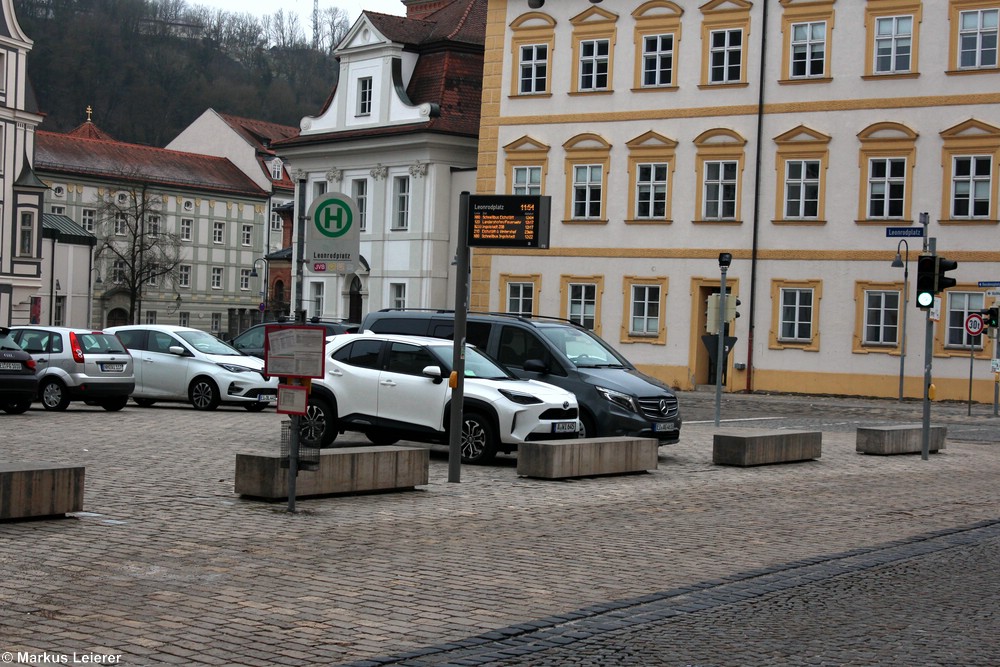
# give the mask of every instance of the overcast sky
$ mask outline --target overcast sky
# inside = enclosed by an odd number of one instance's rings
[[[190,6],[198,5],[235,13],[249,13],[255,16],[271,16],[280,9],[298,14],[301,23],[306,30],[311,30],[311,18],[313,10],[313,0],[283,0],[279,2],[263,0],[187,0]],[[405,15],[405,7],[400,0],[319,0],[319,7],[321,11],[329,7],[337,7],[346,11],[349,15],[351,25],[358,18],[362,10],[366,10],[388,14]]]

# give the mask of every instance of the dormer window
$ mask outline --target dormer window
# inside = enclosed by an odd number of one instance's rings
[[[270,168],[271,176],[273,180],[281,180],[283,172],[283,163],[281,159],[277,158],[272,160],[270,164]]]
[[[358,79],[357,100],[357,116],[367,116],[371,115],[373,94],[373,81],[372,77],[362,77]]]

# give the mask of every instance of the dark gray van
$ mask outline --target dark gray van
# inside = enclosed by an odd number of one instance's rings
[[[679,442],[681,422],[676,394],[666,384],[640,372],[624,357],[591,331],[567,320],[543,317],[527,317],[497,313],[468,313],[466,341],[494,357],[519,377],[541,380],[571,391],[578,397],[585,436],[593,437],[627,435],[657,438],[661,445]],[[407,309],[385,309],[367,314],[361,326],[361,331],[429,336],[448,339],[454,339],[454,313],[450,311]]]

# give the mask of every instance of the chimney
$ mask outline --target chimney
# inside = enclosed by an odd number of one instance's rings
[[[453,0],[401,0],[406,7],[406,17],[410,19],[423,19],[428,15],[450,4]]]

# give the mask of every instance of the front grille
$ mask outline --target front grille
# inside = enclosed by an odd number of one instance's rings
[[[542,413],[539,418],[542,420],[575,420],[578,415],[578,409],[576,408],[563,409],[559,408],[551,408]]]
[[[670,420],[676,418],[678,414],[678,403],[676,397],[665,395],[641,398],[637,399],[643,415],[649,419],[659,421]]]

